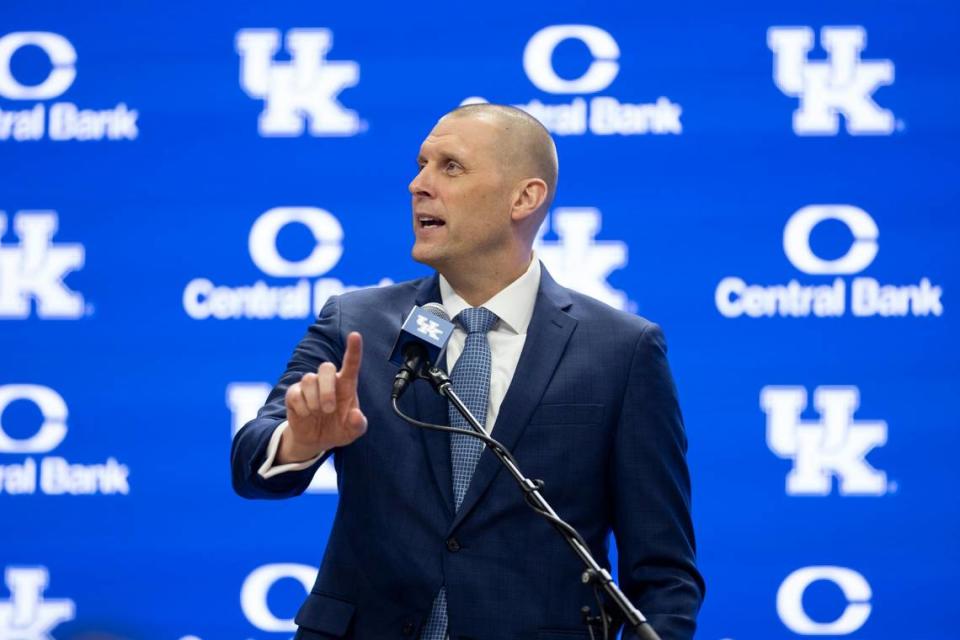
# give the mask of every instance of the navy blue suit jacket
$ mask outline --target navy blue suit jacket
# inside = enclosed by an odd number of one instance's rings
[[[356,330],[364,335],[364,349],[359,390],[360,405],[369,421],[368,432],[352,444],[334,451],[340,503],[316,582],[296,618],[299,639],[341,638],[380,639],[418,637],[440,586],[446,584],[450,640],[570,640],[589,637],[581,621],[580,607],[595,604],[592,589],[580,585],[581,563],[554,529],[527,507],[514,481],[489,451],[483,453],[459,512],[453,510],[449,434],[412,428],[391,413],[389,398],[396,367],[387,361],[400,326],[413,305],[440,300],[437,276],[381,288],[355,291],[331,299],[296,348],[286,370],[258,415],[235,436],[232,452],[233,485],[238,494],[252,498],[285,498],[303,493],[317,467],[264,479],[258,475],[271,433],[285,417],[285,389],[326,360],[340,366],[347,333]],[[512,383],[503,401],[492,435],[512,451],[525,475],[546,481],[543,494],[563,518],[579,530],[597,558],[606,563],[608,534],[613,530],[618,545],[620,585],[665,640],[691,639],[705,586],[695,566],[685,435],[662,333],[656,325],[559,286],[544,269],[531,323]],[[447,403],[421,380],[400,400],[404,412],[425,421],[447,424]]]

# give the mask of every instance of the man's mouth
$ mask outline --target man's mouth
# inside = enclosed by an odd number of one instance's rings
[[[428,228],[444,226],[445,222],[439,218],[426,215],[417,215],[418,225],[419,223],[420,228]]]

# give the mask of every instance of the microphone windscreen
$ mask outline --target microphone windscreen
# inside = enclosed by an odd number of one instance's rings
[[[440,303],[432,302],[420,307],[425,311],[443,319],[443,320],[450,321],[449,315],[444,307]]]

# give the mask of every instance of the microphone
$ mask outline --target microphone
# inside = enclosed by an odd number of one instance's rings
[[[435,364],[453,332],[454,325],[449,321],[449,317],[442,305],[434,302],[420,307],[414,306],[402,326],[389,360],[400,367],[393,384],[392,396],[395,400],[402,395],[411,381],[424,369]]]

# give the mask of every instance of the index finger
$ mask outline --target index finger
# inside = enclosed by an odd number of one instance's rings
[[[352,332],[348,335],[346,352],[345,352],[341,369],[339,373],[341,379],[345,378],[350,381],[355,383],[358,378],[362,357],[362,338],[360,333],[356,332]]]

